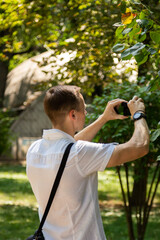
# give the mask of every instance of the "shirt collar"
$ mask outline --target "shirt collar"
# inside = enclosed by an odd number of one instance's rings
[[[70,135],[58,129],[51,129],[47,130],[43,130],[43,133],[42,138],[46,139],[47,140],[59,140],[63,138],[64,139],[69,139],[73,141],[71,142],[76,142],[76,140]]]

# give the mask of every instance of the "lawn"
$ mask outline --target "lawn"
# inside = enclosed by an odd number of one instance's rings
[[[39,222],[38,218],[36,201],[29,184],[28,181],[25,170],[25,166],[17,165],[1,165],[0,168],[0,240],[25,240],[25,238],[32,234],[37,227]],[[118,179],[114,169],[111,169],[99,174],[99,194],[101,213],[106,234],[108,240],[128,240],[127,233],[127,229],[124,211],[123,210],[123,204],[121,198],[121,194]],[[150,219],[147,230],[145,240],[160,240],[160,210],[158,207],[154,207],[151,214]],[[157,196],[158,199],[159,192]]]

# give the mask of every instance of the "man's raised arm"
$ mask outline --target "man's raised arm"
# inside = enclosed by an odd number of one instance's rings
[[[113,153],[108,164],[107,163],[107,167],[113,167],[123,163],[131,161],[139,158],[145,155],[149,152],[149,131],[148,126],[146,121],[143,117],[139,119],[134,121],[134,125],[135,127],[133,135],[129,141],[123,144],[116,145]],[[144,114],[145,108],[143,101],[139,98],[135,96],[128,104],[132,117],[132,119],[135,112],[136,112]]]
[[[122,144],[116,145],[113,153],[108,164],[107,163],[107,167],[112,167],[127,162],[137,159],[147,154],[149,150],[149,131],[147,123],[145,119],[141,118],[142,119],[136,120],[134,122],[135,127],[134,132],[131,138],[128,142]],[[109,101],[104,112],[98,119],[74,136],[76,140],[81,140],[92,141],[92,140],[97,133],[102,127],[102,126],[110,120],[119,119],[123,119],[127,118],[127,117],[120,115],[119,115],[115,112],[114,107],[120,105],[121,102],[124,102],[124,100],[120,99]],[[138,112],[143,113],[145,112],[145,107],[142,99],[137,97],[138,96],[134,96],[132,100],[129,101],[128,106],[130,110],[133,119],[134,112]]]
[[[78,133],[74,136],[75,140],[79,140],[92,141],[92,140],[98,132],[103,126],[106,123],[110,120],[118,119],[122,119],[122,120],[127,118],[127,117],[120,115],[115,112],[114,107],[120,105],[120,103],[124,102],[126,100],[118,99],[114,99],[116,100],[109,101],[102,115],[101,114],[97,120],[96,120],[91,124]]]

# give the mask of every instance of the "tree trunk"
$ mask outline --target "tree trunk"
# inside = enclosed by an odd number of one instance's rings
[[[117,171],[119,179],[121,189],[122,193],[123,200],[124,204],[124,208],[125,210],[127,223],[128,229],[129,239],[131,240],[135,240],[133,225],[132,216],[132,212],[130,203],[130,199],[128,198],[129,194],[130,196],[129,191],[127,195],[125,193],[122,181],[120,169],[120,166],[118,166],[117,169]],[[128,178],[128,169],[126,164],[125,168],[126,174],[126,178]],[[127,190],[127,191],[129,190],[128,185]]]
[[[139,164],[136,165],[134,169],[134,182],[132,194],[131,198],[131,202],[132,206],[139,206],[137,207],[144,206],[145,204],[146,199],[147,183],[148,173],[148,169],[144,161],[140,160]]]
[[[3,107],[4,94],[6,86],[7,77],[8,73],[8,61],[0,61],[0,107]]]

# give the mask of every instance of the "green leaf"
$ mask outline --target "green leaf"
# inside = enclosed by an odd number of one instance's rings
[[[140,5],[142,3],[140,2],[136,2],[138,1],[131,0],[132,3],[136,5]]]
[[[136,21],[140,27],[145,28],[146,28],[146,30],[152,27],[153,23],[153,21],[152,20],[144,19],[137,19]]]
[[[129,49],[124,50],[121,55],[121,57],[123,60],[127,60],[131,59],[132,55],[130,51],[130,47]]]
[[[120,38],[120,34],[122,36],[121,34],[124,28],[124,26],[121,26],[117,28],[115,33],[117,38]]]
[[[120,22],[116,22],[118,23],[113,24],[113,26],[118,27],[125,26]]]
[[[160,32],[151,31],[150,34],[151,39],[157,44],[160,44]]]
[[[132,31],[133,28],[126,28],[122,33],[123,35],[127,34]]]
[[[156,78],[151,80],[148,87],[147,91],[157,91],[155,90],[159,89],[160,85],[159,87],[160,83],[159,85],[160,81],[160,77],[158,75]]]
[[[122,13],[126,13],[126,3],[127,2],[123,1],[121,3],[121,11]]]
[[[143,56],[144,57],[142,52],[141,54],[139,49],[136,50],[132,50],[134,51],[131,50],[131,53],[133,56]]]
[[[82,10],[87,8],[89,6],[87,4],[83,4],[79,6],[79,10]]]
[[[137,63],[142,61],[144,57],[143,53],[135,55],[135,60],[136,58]]]
[[[134,45],[130,48],[132,50],[130,51],[141,50],[144,48],[145,48],[146,45],[142,43],[138,43]]]
[[[125,47],[125,45],[123,44],[117,44],[115,45],[114,45],[112,49],[114,53],[115,52],[121,52]]]
[[[147,51],[152,55],[154,55],[157,51],[157,50],[153,48],[149,48]]]
[[[140,54],[135,56],[135,58],[137,62],[138,65],[141,65],[145,63],[148,59],[148,55],[144,55],[143,53]]]
[[[151,137],[151,141],[154,142],[160,135],[160,129],[156,129],[153,133]]]
[[[139,33],[141,29],[138,25],[138,27],[134,28],[133,29],[129,34],[130,38],[135,38],[139,36],[138,33]]]
[[[129,50],[122,53],[124,54],[123,57],[126,57],[126,53],[127,55],[132,54],[134,56],[139,55],[142,49],[144,49],[146,45],[142,43],[138,43],[132,46],[132,47],[128,49]]]
[[[146,39],[146,34],[147,33],[143,32],[139,35],[138,39],[141,43],[142,42]]]
[[[140,19],[145,19],[146,15],[146,11],[144,10],[142,10],[139,16]]]
[[[160,161],[160,154],[157,158],[157,161]]]

